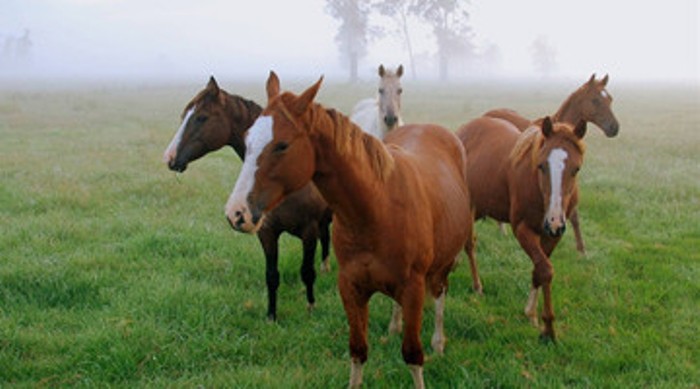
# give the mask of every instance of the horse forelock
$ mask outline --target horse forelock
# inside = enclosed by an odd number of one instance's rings
[[[516,143],[511,151],[510,156],[511,164],[516,165],[522,162],[529,155],[531,168],[535,169],[537,165],[537,156],[543,145],[545,140],[540,127],[533,125],[521,134]],[[582,156],[585,152],[585,143],[573,133],[573,129],[570,125],[563,123],[556,123],[553,128],[554,132],[553,136],[559,136],[564,141],[571,144]]]

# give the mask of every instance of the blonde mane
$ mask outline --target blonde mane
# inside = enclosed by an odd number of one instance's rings
[[[347,117],[334,109],[327,109],[316,103],[312,103],[306,113],[306,120],[311,131],[320,131],[320,129],[329,129],[329,135],[333,140],[335,148],[340,155],[366,155],[368,161],[372,171],[380,181],[384,182],[394,169],[394,159],[380,140],[373,136],[369,135],[363,131]],[[282,95],[283,106],[288,105],[284,102],[286,93]]]
[[[544,143],[545,138],[542,133],[541,128],[537,125],[532,125],[520,135],[509,156],[512,166],[519,164],[529,155],[531,168],[536,168],[537,162],[536,163],[537,155]],[[573,132],[573,128],[569,125],[565,123],[555,123],[553,127],[554,135],[561,135],[569,142],[583,155],[585,152],[585,145],[582,140],[577,137]]]

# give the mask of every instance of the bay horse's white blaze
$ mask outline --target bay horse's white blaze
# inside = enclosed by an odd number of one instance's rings
[[[176,157],[177,149],[179,145],[187,123],[189,119],[194,112],[196,107],[192,107],[191,109],[187,111],[179,128],[175,134],[171,141],[167,147],[163,155],[163,160],[166,164],[170,164]]]
[[[549,207],[545,216],[546,220],[548,220],[553,230],[557,230],[565,225],[565,214],[562,205],[562,181],[565,165],[565,161],[568,156],[567,152],[560,148],[557,148],[552,150],[548,158],[548,162],[550,171],[551,189]]]
[[[270,116],[260,116],[249,130],[246,139],[246,153],[243,165],[233,190],[225,206],[225,213],[227,217],[233,224],[238,220],[243,220],[246,222],[240,228],[247,231],[255,231],[260,224],[254,225],[252,220],[250,208],[247,203],[247,198],[252,189],[255,182],[255,175],[258,167],[257,161],[260,154],[267,144],[271,143],[273,135],[272,132],[273,121]]]

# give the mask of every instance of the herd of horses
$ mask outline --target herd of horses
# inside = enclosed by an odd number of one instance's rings
[[[442,355],[446,340],[443,329],[445,300],[449,273],[453,270],[462,249],[468,256],[475,293],[483,292],[475,256],[474,221],[488,217],[509,225],[534,267],[525,313],[536,327],[539,290],[544,296],[542,339],[555,341],[551,285],[554,272],[550,257],[570,219],[575,230],[578,250],[584,252],[577,216],[578,189],[576,176],[583,163],[587,121],[596,124],[609,137],[615,137],[620,127],[611,109],[612,98],[606,89],[608,77],[598,80],[593,76],[566,99],[554,115],[531,121],[508,109],[493,110],[463,125],[455,132],[434,124],[403,124],[400,101],[402,66],[394,72],[380,65],[377,97],[357,103],[351,117],[315,102],[322,78],[299,95],[281,91],[279,77],[271,71],[266,84],[267,106],[221,90],[214,78],[183,109],[181,126],[163,155],[170,170],[183,173],[190,162],[229,144],[244,162],[225,208],[226,219],[234,230],[256,234],[265,253],[269,319],[276,320],[276,292],[279,285],[278,238],[284,231],[303,240],[302,275],[310,310],[314,304],[314,256],[318,239],[322,247],[321,271],[329,271],[330,225],[333,229],[332,242],[338,265],[338,287],[350,329],[349,344],[351,360],[350,387],[362,384],[362,368],[367,358],[368,302],[377,291],[395,300],[389,332],[403,332],[402,355],[408,365],[416,387],[424,387],[423,370],[424,355],[420,335],[425,294],[435,299],[435,329],[430,343],[435,353]]]

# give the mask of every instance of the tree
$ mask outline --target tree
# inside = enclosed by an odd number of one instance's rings
[[[543,77],[550,77],[557,67],[557,62],[556,58],[557,54],[556,50],[549,42],[546,36],[541,35],[536,38],[531,46],[532,59],[535,70]]]
[[[415,60],[408,27],[408,20],[410,12],[411,0],[379,0],[374,3],[373,6],[379,13],[390,18],[395,21],[396,25],[395,30],[396,34],[390,34],[393,36],[400,36],[408,52],[410,68],[413,79],[416,80]]]
[[[367,55],[367,46],[371,37],[377,33],[369,27],[370,2],[366,0],[327,0],[326,7],[326,11],[334,18],[340,20],[340,25],[335,40],[338,45],[342,62],[349,65],[350,77],[350,82],[356,82],[358,78],[358,66],[359,60]]]
[[[462,0],[411,0],[410,12],[416,15],[432,26],[437,45],[439,62],[439,77],[442,82],[448,80],[450,58],[456,56],[474,57],[475,48],[472,42],[472,33],[468,23],[469,15],[465,7],[468,1]]]

